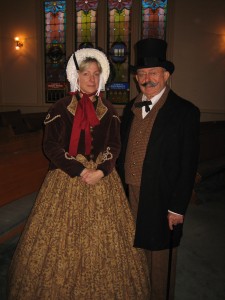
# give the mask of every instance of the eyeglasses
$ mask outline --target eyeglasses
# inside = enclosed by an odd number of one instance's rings
[[[148,72],[137,72],[137,74],[138,78],[143,79],[147,77],[156,78],[158,78],[162,73],[163,72],[150,71]]]

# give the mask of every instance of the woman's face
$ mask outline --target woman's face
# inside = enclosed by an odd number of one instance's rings
[[[96,62],[91,62],[81,71],[79,71],[79,81],[81,93],[82,92],[89,94],[96,92],[99,86],[100,75],[100,71],[98,66]]]

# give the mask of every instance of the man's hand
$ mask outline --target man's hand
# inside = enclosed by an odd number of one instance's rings
[[[168,217],[167,215],[168,221],[168,222],[170,230],[173,230],[173,226],[175,226],[179,224],[182,224],[184,220],[184,216],[182,215],[177,214],[170,212],[168,212]]]
[[[84,169],[80,175],[82,179],[82,181],[83,181],[88,184],[93,185],[100,181],[104,176],[103,172],[100,170],[91,170],[85,169],[85,171]]]

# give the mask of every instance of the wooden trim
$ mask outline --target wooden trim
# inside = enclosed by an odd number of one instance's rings
[[[1,179],[0,184],[0,207],[15,200],[32,193],[38,191],[47,173],[49,163],[42,151],[42,131],[9,137],[9,139],[0,144],[0,177]]]
[[[18,225],[2,235],[1,237],[0,235],[0,244],[2,244],[6,242],[6,241],[11,239],[22,232],[26,223],[26,220],[24,221]]]

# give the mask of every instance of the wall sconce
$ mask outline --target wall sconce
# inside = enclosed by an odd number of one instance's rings
[[[18,50],[20,50],[21,47],[23,47],[23,43],[21,41],[20,43],[20,38],[19,37],[15,37],[14,39],[16,43],[15,49]]]

